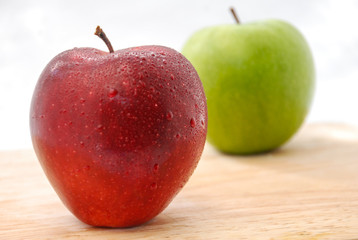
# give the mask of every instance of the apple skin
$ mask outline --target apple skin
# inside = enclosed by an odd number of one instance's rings
[[[184,56],[172,49],[160,46],[144,46],[125,49],[109,53],[90,48],[76,48],[57,55],[44,69],[34,91],[30,113],[30,128],[34,149],[41,165],[55,191],[66,206],[77,218],[89,225],[111,227],[129,227],[139,225],[148,221],[163,211],[188,180],[196,167],[201,156],[206,139],[207,125],[207,113],[206,100],[201,82],[194,68]]]
[[[183,48],[182,52],[191,62],[196,69],[203,84],[207,100],[209,118],[208,135],[208,141],[218,149],[224,152],[232,154],[253,154],[269,151],[277,148],[290,139],[300,127],[309,111],[314,92],[315,78],[314,62],[309,46],[300,32],[290,24],[280,20],[266,20],[266,21],[242,24],[223,25],[208,27],[197,32],[187,41]]]

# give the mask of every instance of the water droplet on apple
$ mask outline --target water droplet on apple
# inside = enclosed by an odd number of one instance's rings
[[[118,90],[114,89],[113,87],[112,89],[110,89],[108,93],[108,97],[112,98],[116,96],[118,94]]]
[[[174,79],[174,75],[172,74],[171,73],[170,77],[173,81]]]
[[[190,123],[190,125],[193,129],[195,127],[196,123],[194,118],[191,118]]]
[[[167,120],[172,120],[174,115],[173,114],[171,111],[169,111],[166,116]]]
[[[180,139],[181,136],[178,132],[175,137],[177,138],[175,139]]]
[[[154,172],[157,172],[159,169],[159,164],[154,164],[153,169]]]
[[[82,98],[80,98],[80,103],[84,103],[86,100]]]
[[[151,184],[150,187],[152,190],[158,189],[157,188],[157,182],[156,184],[155,182]]]

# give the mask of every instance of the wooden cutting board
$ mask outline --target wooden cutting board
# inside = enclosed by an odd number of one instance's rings
[[[358,239],[358,129],[353,127],[340,124],[309,124],[304,127],[289,143],[279,150],[266,154],[246,157],[230,156],[219,153],[207,144],[199,165],[189,182],[164,212],[148,223],[139,227],[124,229],[95,228],[79,222],[62,204],[48,182],[32,150],[0,152],[0,239],[288,239]]]

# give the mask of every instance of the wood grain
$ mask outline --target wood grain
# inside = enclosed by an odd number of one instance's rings
[[[223,155],[207,145],[199,165],[189,182],[166,210],[147,224],[135,228],[121,229],[95,228],[81,223],[64,207],[46,179],[32,150],[0,152],[0,239],[358,239],[358,128],[337,124],[311,124],[305,126],[289,143],[279,150],[266,154],[244,157]]]

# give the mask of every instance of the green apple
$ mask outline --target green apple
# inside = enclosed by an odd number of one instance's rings
[[[292,25],[282,20],[267,20],[265,21],[242,24],[220,25],[205,28],[195,33],[185,44],[182,51],[183,55],[187,57],[195,67],[203,84],[207,98],[208,112],[208,141],[218,149],[224,152],[234,154],[251,154],[274,150],[289,140],[297,131],[302,124],[310,108],[314,92],[315,72],[313,58],[309,47],[303,35]]]

